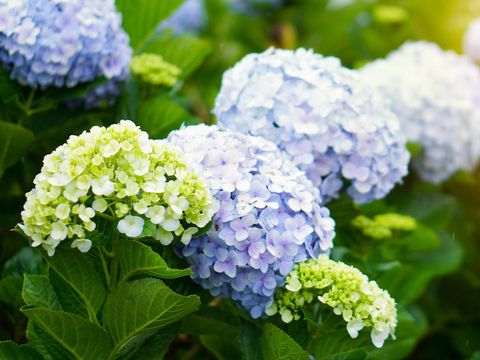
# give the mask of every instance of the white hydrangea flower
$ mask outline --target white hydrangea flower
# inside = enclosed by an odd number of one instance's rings
[[[413,161],[414,166],[423,180],[435,183],[440,183],[459,170],[472,171],[476,165],[480,156],[480,70],[467,57],[459,55],[451,51],[444,51],[434,44],[426,42],[408,42],[385,58],[373,62],[365,66],[361,71],[363,78],[382,93],[390,103],[390,107],[397,115],[400,121],[400,126],[409,141],[420,144],[423,150]]]
[[[93,246],[91,234],[97,227],[97,214],[117,223],[117,229],[120,233],[133,238],[141,236],[146,221],[157,227],[155,237],[165,244],[174,241],[173,231],[183,242],[189,241],[194,233],[209,222],[217,209],[216,200],[212,198],[205,182],[184,163],[182,154],[165,141],[152,140],[132,122],[124,120],[109,127],[95,127],[79,136],[71,136],[66,143],[45,157],[42,169],[34,180],[35,188],[27,194],[20,229],[32,239],[32,246],[42,246],[51,256],[62,241],[72,239],[71,246],[85,253]]]
[[[466,55],[473,61],[480,64],[480,18],[477,18],[470,23],[464,35],[463,40],[463,50]]]

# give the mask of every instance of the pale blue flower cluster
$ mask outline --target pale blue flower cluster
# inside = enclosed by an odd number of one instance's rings
[[[37,88],[58,87],[71,87],[101,78],[105,78],[114,82],[126,77],[132,53],[127,35],[121,27],[121,15],[115,10],[114,0],[0,0],[0,61],[11,73],[11,78],[26,86]],[[91,94],[104,95],[110,93],[112,86],[108,84]]]
[[[413,161],[414,166],[423,180],[438,183],[443,181],[459,170],[471,171],[479,161],[480,153],[480,71],[470,59],[450,51],[444,51],[434,44],[426,42],[408,42],[384,59],[374,61],[363,68],[361,72],[366,81],[379,90],[390,102],[391,109],[397,114],[403,131],[409,141],[420,144],[422,148],[421,152]]]
[[[399,131],[398,119],[380,100],[378,95],[362,83],[354,71],[342,67],[338,59],[314,54],[312,50],[299,49],[295,51],[270,49],[263,53],[248,55],[224,74],[221,90],[216,100],[214,112],[217,117],[219,126],[251,135],[263,137],[274,142],[289,155],[295,164],[305,171],[310,179],[320,190],[324,202],[337,197],[341,189],[349,184],[348,192],[355,201],[364,203],[384,197],[408,172],[409,155]]]
[[[177,34],[188,32],[199,32],[205,25],[207,20],[204,0],[186,0],[175,12],[174,14],[160,24],[159,30],[166,28],[171,28]]]
[[[191,167],[204,175],[214,197],[219,200],[219,211],[214,218],[212,227],[207,234],[191,240],[189,244],[177,251],[189,262],[193,272],[192,278],[213,295],[232,299],[256,318],[260,317],[272,303],[275,289],[284,284],[285,278],[297,263],[327,253],[332,246],[335,224],[327,209],[320,206],[320,196],[318,191],[298,168],[272,143],[261,138],[248,136],[228,131],[223,131],[214,126],[197,125],[188,127],[172,133],[167,139],[185,153],[185,158]]]
[[[232,9],[238,12],[243,13],[251,13],[260,8],[277,8],[283,5],[286,0],[227,0]]]

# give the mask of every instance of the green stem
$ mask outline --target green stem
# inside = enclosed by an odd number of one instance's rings
[[[110,276],[105,258],[103,252],[104,252],[102,248],[100,248],[99,251],[100,257],[105,278],[107,285],[107,287],[110,287]]]
[[[111,254],[112,254],[110,269],[110,278],[109,291],[113,290],[116,284],[117,280],[118,264],[117,251],[117,247],[118,235],[115,231],[112,235],[112,250]]]

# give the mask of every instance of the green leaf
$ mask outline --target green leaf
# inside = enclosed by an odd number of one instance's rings
[[[185,78],[201,65],[211,50],[210,44],[206,41],[190,35],[175,36],[177,37],[163,36],[153,40],[145,47],[145,52],[161,55],[166,61],[173,64],[182,70],[181,71],[180,78]]]
[[[15,276],[9,276],[0,280],[0,301],[11,306],[12,308],[17,309],[23,305],[23,300],[21,296],[22,290],[22,282],[23,282],[22,278]]]
[[[134,360],[163,360],[166,352],[170,344],[175,338],[179,331],[180,326],[180,322],[178,322],[163,328],[145,342],[135,353]]]
[[[166,286],[161,280],[150,278],[123,283],[116,288],[107,298],[103,313],[104,325],[116,344],[111,354],[117,356],[127,353],[132,348],[136,347],[147,338],[160,329],[179,320],[198,309],[200,302],[198,296],[182,296],[175,293]]]
[[[29,346],[16,344],[15,342],[9,341],[2,341],[0,344],[0,359],[5,360],[42,360],[42,357],[36,350]]]
[[[424,251],[433,249],[441,247],[441,241],[436,232],[428,227],[418,224],[414,232],[413,232],[402,239],[401,240],[408,248],[411,251]]]
[[[40,307],[44,307],[56,310],[60,310],[61,308],[56,294],[47,276],[45,275],[33,275],[25,274],[24,278],[22,296],[26,304],[30,306]]]
[[[286,333],[274,325],[266,322],[262,329],[262,335],[261,339],[262,343],[262,347],[261,347],[264,359],[289,360],[309,360],[309,354],[303,350],[301,346],[297,343]]]
[[[234,321],[237,319],[232,318],[231,314],[223,311],[217,307],[203,307],[200,311],[185,318],[180,330],[182,333],[186,333],[194,335],[219,335],[229,337],[234,337],[239,335],[238,327],[238,321]]]
[[[22,158],[26,154],[34,140],[34,134],[29,130],[18,125],[12,123],[0,121],[0,178],[5,170],[5,169],[14,164]]]
[[[74,313],[88,319],[89,315],[84,303],[73,288],[64,280],[50,267],[48,277],[51,284],[56,294],[62,310],[69,312]]]
[[[159,254],[155,253],[151,248],[139,242],[129,239],[120,239],[118,243],[118,258],[120,269],[120,282],[126,281],[132,277],[142,274],[146,274],[155,277],[166,279],[173,279],[190,275],[191,273],[190,269],[171,269]]]
[[[226,337],[214,335],[204,335],[199,337],[203,344],[211,353],[215,355],[216,359],[221,360],[242,360],[242,354],[238,348],[238,344],[236,338]]]
[[[20,93],[20,87],[15,81],[11,80],[6,70],[2,68],[0,68],[0,99],[4,100],[2,99],[8,98]]]
[[[263,360],[264,358],[261,351],[258,350],[261,349],[262,343],[261,337],[262,333],[261,329],[256,326],[250,322],[244,321],[242,323],[240,334],[240,343],[243,354],[244,360]]]
[[[131,47],[137,52],[141,49],[155,32],[161,21],[168,17],[182,4],[183,0],[163,0],[159,1],[145,0],[116,0],[116,4],[118,9],[122,15],[123,27],[129,35]]]
[[[140,105],[135,119],[137,124],[153,138],[164,138],[173,130],[178,129],[182,123],[189,119],[191,116],[185,109],[176,103],[167,95],[159,95],[144,102]]]
[[[44,268],[45,268],[42,257],[39,252],[32,248],[33,247],[28,246],[23,248],[12,257],[6,261],[2,272],[3,276],[14,276],[23,277],[24,273],[33,274],[39,274],[45,271]]]
[[[22,309],[23,313],[32,321],[36,324],[55,341],[58,346],[67,351],[73,359],[86,360],[106,359],[111,350],[111,342],[106,332],[100,327],[88,321],[77,315],[65,312],[39,308],[33,309]]]
[[[26,336],[28,340],[29,345],[36,349],[43,357],[46,360],[68,360],[73,358],[67,351],[59,346],[42,328],[37,325],[32,321],[29,321],[27,327]]]
[[[96,315],[102,306],[105,299],[106,293],[101,277],[96,271],[92,263],[89,259],[87,255],[81,253],[75,249],[57,249],[55,255],[51,257],[45,255],[45,258],[49,264],[62,279],[72,288],[82,301],[89,315],[90,320],[96,321]]]

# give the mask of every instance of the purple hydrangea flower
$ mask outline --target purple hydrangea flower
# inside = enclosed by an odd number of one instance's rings
[[[265,310],[272,302],[275,289],[283,285],[285,277],[298,262],[327,253],[331,247],[334,234],[334,222],[326,208],[320,206],[321,201],[319,192],[299,169],[272,143],[264,139],[221,130],[215,126],[198,125],[184,128],[170,134],[168,140],[184,152],[186,160],[192,168],[203,173],[215,198],[219,200],[220,209],[209,232],[177,250],[189,263],[193,272],[192,278],[214,295],[233,299],[255,318],[262,316]]]
[[[188,32],[198,32],[206,25],[206,14],[205,5],[203,0],[186,0],[170,17],[162,22],[159,27],[159,31],[165,28],[171,28],[177,34]]]
[[[363,77],[383,94],[400,120],[402,130],[409,141],[420,144],[422,149],[413,161],[413,165],[423,180],[435,183],[439,183],[447,179],[458,170],[470,171],[474,169],[480,157],[480,70],[469,58],[457,54],[452,51],[444,51],[435,44],[422,41],[407,43],[383,59],[377,60],[365,66],[361,71]]]
[[[11,77],[23,85],[35,88],[60,87],[71,87],[103,77],[107,79],[107,83],[87,94],[87,105],[93,106],[99,97],[108,98],[118,93],[118,83],[127,76],[132,53],[127,35],[121,27],[121,16],[115,9],[114,0],[0,0],[0,61],[10,72]]]
[[[217,117],[219,126],[250,135],[263,137],[273,142],[286,152],[295,164],[305,171],[312,182],[319,188],[325,203],[338,195],[340,190],[349,183],[348,192],[355,201],[362,203],[384,197],[407,174],[409,155],[399,131],[398,120],[388,108],[357,76],[355,72],[342,67],[337,58],[320,56],[302,48],[295,51],[270,49],[263,53],[248,55],[224,74],[221,90],[216,100],[214,112]],[[307,194],[298,193],[290,201],[295,210],[310,202]]]

